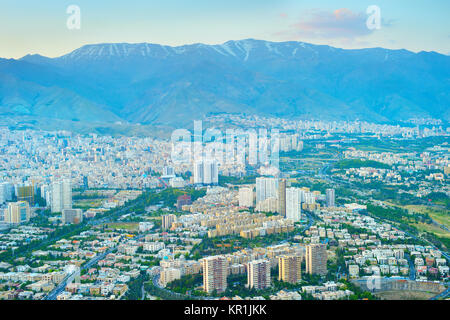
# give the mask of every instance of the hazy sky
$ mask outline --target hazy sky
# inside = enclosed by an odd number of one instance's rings
[[[85,44],[112,42],[127,42],[131,43],[146,42],[173,45],[196,43],[218,44],[230,40],[251,38],[275,41],[295,40],[347,48],[373,47],[378,46],[397,49],[404,48],[414,51],[435,51],[450,54],[450,0],[444,0],[270,0],[75,0],[0,0],[0,57],[15,58],[36,53],[52,57],[63,55]],[[367,15],[366,10],[369,5],[377,5],[381,10],[382,24],[380,30],[369,30],[366,26]],[[69,5],[78,5],[81,10],[81,30],[70,30],[65,26],[69,15],[65,12]]]

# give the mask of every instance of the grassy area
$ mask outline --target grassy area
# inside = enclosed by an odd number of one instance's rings
[[[108,228],[118,230],[116,229],[121,229],[131,231],[137,231],[139,227],[139,224],[137,223],[109,223],[105,225]]]
[[[405,208],[412,211],[424,214],[428,214],[432,219],[450,229],[450,213],[446,210],[438,210],[427,206],[419,205],[408,205],[403,207]]]
[[[422,223],[411,224],[419,230],[419,231],[424,232],[424,231],[432,233],[441,238],[445,238],[450,239],[450,233],[443,229],[435,225]]]
[[[280,158],[280,167],[282,171],[291,171],[306,170],[304,171],[313,170],[317,170],[321,167],[323,166],[323,161],[318,161],[318,159],[310,160],[302,159]]]
[[[426,239],[442,249],[447,250],[450,246],[450,232],[432,223],[432,219],[439,223],[448,226],[449,220],[449,214],[445,209],[441,210],[422,205],[407,205],[403,206],[391,204],[397,212],[393,216],[389,215],[385,216],[388,220],[393,220],[402,223],[404,223],[403,228],[407,227],[408,231],[414,231],[422,233]],[[397,210],[403,210],[403,216],[397,214],[401,212]],[[405,215],[405,209],[409,214]],[[385,200],[385,204],[389,204]]]
[[[414,151],[419,152],[423,152],[426,148],[441,144],[445,142],[449,138],[442,136],[444,137],[431,137],[420,139],[388,140],[382,140],[371,138],[361,138],[358,142],[353,144],[356,149],[366,151],[391,152],[397,153],[402,150]]]
[[[392,148],[391,147],[370,145],[357,144],[353,146],[355,147],[355,148],[362,151],[367,151],[384,152],[398,152],[398,149]]]
[[[240,177],[224,176],[220,175],[219,178],[219,184],[222,186],[228,184],[240,185],[243,184],[251,184],[255,183],[256,179],[256,176],[249,176],[238,178]]]
[[[439,192],[434,192],[427,195],[427,198],[433,202],[434,204],[443,206],[447,208],[447,210],[450,210],[450,197],[448,197],[445,193]]]
[[[102,206],[103,199],[85,199],[83,200],[75,200],[74,203],[74,208],[88,209],[89,208],[98,208]]]
[[[351,159],[346,159],[340,161],[336,163],[334,167],[338,169],[359,168],[365,167],[378,168],[385,169],[389,169],[392,167],[388,165],[387,164],[376,161],[371,160]]]
[[[432,218],[432,219],[441,224],[446,226],[446,227],[450,229],[450,213],[446,212],[432,211],[433,212],[429,212],[429,214]]]

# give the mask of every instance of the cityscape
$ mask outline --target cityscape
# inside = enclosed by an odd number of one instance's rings
[[[409,11],[399,14],[406,1],[370,3],[352,0],[345,4],[256,1],[188,5],[176,0],[177,11],[187,14],[180,18],[170,5],[156,1],[150,19],[137,11],[151,8],[148,2],[133,0],[128,5],[114,3],[103,12],[91,3],[80,0],[78,4],[60,7],[36,8],[37,15],[48,17],[33,30],[28,12],[16,22],[11,20],[20,8],[12,3],[3,6],[12,16],[2,18],[11,28],[10,38],[0,35],[0,79],[0,304],[10,301],[139,301],[143,303],[184,303],[175,311],[182,315],[247,315],[275,314],[272,303],[289,300],[296,308],[315,300],[314,308],[330,301],[373,301],[412,300],[445,301],[450,299],[450,50],[448,39],[448,3],[439,0],[425,19],[423,29],[411,25],[425,9],[422,4],[410,5]],[[112,20],[122,18],[120,27],[109,23],[100,13]],[[235,24],[223,18],[235,13]],[[231,309],[222,308],[214,303],[228,303]],[[54,26],[64,20],[60,31]]]
[[[450,132],[441,126],[410,125],[406,126],[379,125],[363,122],[300,121],[231,115],[205,119],[219,128],[223,122],[232,123],[234,127],[261,129],[269,124],[279,130],[279,170],[261,170],[249,165],[245,159],[251,158],[250,138],[245,139],[246,155],[243,162],[209,160],[175,164],[170,153],[176,143],[164,139],[102,136],[95,134],[79,134],[63,131],[12,130],[2,127],[0,134],[2,144],[0,193],[2,229],[0,237],[0,298],[5,299],[73,300],[124,299],[144,300],[161,299],[307,300],[378,299],[443,299],[448,296],[449,260],[448,204],[450,164],[448,139]],[[227,149],[238,160],[240,145]],[[218,141],[202,143],[204,149]]]

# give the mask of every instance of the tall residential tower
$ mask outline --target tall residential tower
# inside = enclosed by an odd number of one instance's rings
[[[220,293],[225,291],[227,287],[228,263],[227,259],[223,256],[219,255],[220,256],[213,256],[207,257],[202,260],[203,276],[203,288],[205,292],[210,293],[214,291]]]
[[[62,212],[63,209],[72,209],[72,192],[71,183],[70,179],[64,179],[62,180],[53,182],[51,186],[51,209],[52,213],[58,212]]]
[[[306,247],[306,272],[310,274],[314,274],[325,275],[327,274],[327,249],[326,251],[327,245],[325,244],[311,244]]]
[[[248,286],[250,289],[254,288],[258,290],[261,289],[265,289],[270,287],[270,262],[267,260],[256,260],[248,263],[248,267],[247,282]]]

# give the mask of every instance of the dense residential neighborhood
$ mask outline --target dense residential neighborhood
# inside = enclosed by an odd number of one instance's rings
[[[450,163],[449,158],[448,129],[379,125],[363,122],[294,121],[229,115],[209,118],[208,122],[220,129],[225,123],[237,128],[270,126],[277,129],[257,138],[269,142],[279,138],[279,150],[267,149],[267,163],[248,164],[254,153],[251,138],[244,139],[244,157],[239,157],[239,144],[232,145],[231,156],[225,159],[215,155],[203,161],[174,161],[172,151],[178,147],[173,142],[162,139],[75,134],[67,131],[52,132],[0,129],[1,150],[0,159],[0,299],[66,300],[181,299],[323,300],[412,298],[429,299],[448,296],[449,262],[448,206]],[[230,147],[215,141],[204,141],[203,149]]]

